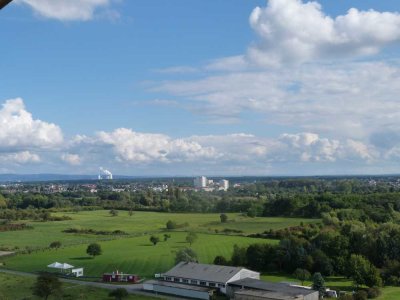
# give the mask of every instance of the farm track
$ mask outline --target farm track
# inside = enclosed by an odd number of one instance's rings
[[[79,285],[92,287],[110,290],[113,290],[119,288],[125,288],[129,294],[133,294],[145,296],[156,297],[161,299],[176,300],[182,300],[182,298],[171,297],[167,296],[149,293],[142,291],[143,285],[141,284],[133,284],[123,285],[111,284],[96,282],[83,281],[63,278],[59,278],[60,281],[66,283]],[[0,268],[0,273],[3,273],[11,275],[30,277],[34,278],[38,276],[37,274],[27,272],[23,272],[5,269]]]

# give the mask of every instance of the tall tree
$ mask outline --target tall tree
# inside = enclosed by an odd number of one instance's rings
[[[198,238],[197,234],[193,232],[191,232],[186,236],[186,240],[190,245],[191,246]]]
[[[156,236],[152,235],[150,238],[150,242],[153,243],[154,247],[160,240],[160,238]]]
[[[176,263],[183,262],[197,262],[198,258],[197,253],[193,250],[190,248],[183,248],[176,253],[175,261]]]
[[[297,268],[293,274],[293,275],[296,279],[300,280],[302,285],[304,285],[304,281],[308,280],[311,276],[311,275],[309,271],[305,269]]]
[[[100,245],[97,243],[91,243],[93,244],[89,244],[86,251],[87,254],[93,256],[94,259],[94,257],[102,254],[102,250]]]
[[[325,281],[321,274],[321,273],[316,272],[318,273],[314,273],[313,278],[313,280],[312,289],[317,291],[319,292],[319,296],[321,299],[324,295],[326,289],[325,285]]]
[[[40,297],[41,297],[46,300],[47,300],[50,295],[54,295],[61,292],[62,288],[62,284],[57,277],[51,274],[45,273],[38,276],[34,285],[32,288],[33,292],[33,295]]]
[[[221,223],[226,223],[228,221],[228,217],[225,213],[221,213],[223,214],[220,214],[220,219]]]

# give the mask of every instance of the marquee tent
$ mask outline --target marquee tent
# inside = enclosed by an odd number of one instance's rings
[[[55,262],[51,264],[46,267],[52,268],[59,269],[62,271],[74,268],[75,267],[67,263],[63,263]]]

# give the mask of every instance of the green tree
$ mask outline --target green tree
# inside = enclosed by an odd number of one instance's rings
[[[172,230],[177,228],[177,226],[176,222],[174,222],[170,220],[168,222],[167,220],[166,227],[168,230]]]
[[[62,245],[60,241],[56,241],[52,242],[49,246],[50,248],[55,249],[59,249],[61,246]]]
[[[164,234],[164,241],[167,241],[170,237],[171,239],[171,235],[169,234]]]
[[[226,223],[228,221],[228,217],[225,213],[221,213],[223,214],[220,214],[220,219],[221,223]]]
[[[160,238],[156,236],[152,235],[150,238],[150,242],[153,243],[154,247],[160,240]]]
[[[1,193],[0,196],[0,208],[6,208],[7,206],[7,202],[5,198]]]
[[[40,297],[46,300],[47,300],[50,295],[53,295],[61,292],[62,288],[62,284],[57,277],[51,274],[45,273],[43,273],[37,277],[36,281],[33,287],[32,286],[33,295]]]
[[[366,300],[368,299],[368,295],[366,291],[362,290],[360,290],[356,292],[353,296],[353,300]]]
[[[118,215],[118,211],[114,209],[111,209],[109,212],[109,214],[113,217],[119,216]]]
[[[294,271],[293,275],[295,278],[301,281],[301,285],[304,285],[304,281],[308,280],[311,276],[310,272],[309,271],[305,269],[298,268]]]
[[[317,291],[319,292],[319,296],[321,299],[324,295],[326,289],[325,285],[325,281],[321,274],[321,273],[316,272],[318,273],[314,273],[313,278],[312,289]]]
[[[228,265],[228,262],[224,256],[216,256],[214,260],[214,264],[217,265]]]
[[[378,286],[382,286],[382,281],[379,272],[376,267],[371,264],[366,258],[360,255],[356,255],[352,254],[350,258],[349,265],[349,274],[357,288],[360,285],[366,285],[369,287]]]
[[[233,248],[233,253],[231,259],[231,264],[234,266],[243,266],[247,265],[247,251],[246,247],[239,247],[239,246],[235,244]]]
[[[182,249],[181,249],[176,253],[175,260],[176,263],[183,262],[197,262],[198,258],[197,253],[193,250],[190,248],[184,248]]]
[[[97,243],[92,243],[88,245],[86,252],[89,255],[94,257],[102,254],[102,250],[100,245]]]
[[[122,300],[124,298],[128,297],[128,293],[126,289],[124,288],[117,288],[109,293],[109,297],[114,297],[115,299],[116,300]]]
[[[187,241],[190,245],[191,246],[198,238],[197,234],[193,232],[190,232],[186,237],[186,243]]]

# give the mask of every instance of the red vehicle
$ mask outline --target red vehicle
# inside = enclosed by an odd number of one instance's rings
[[[117,270],[116,272],[108,273],[104,273],[102,278],[103,282],[121,282],[136,283],[139,281],[139,277],[138,275],[130,274],[126,274]]]

